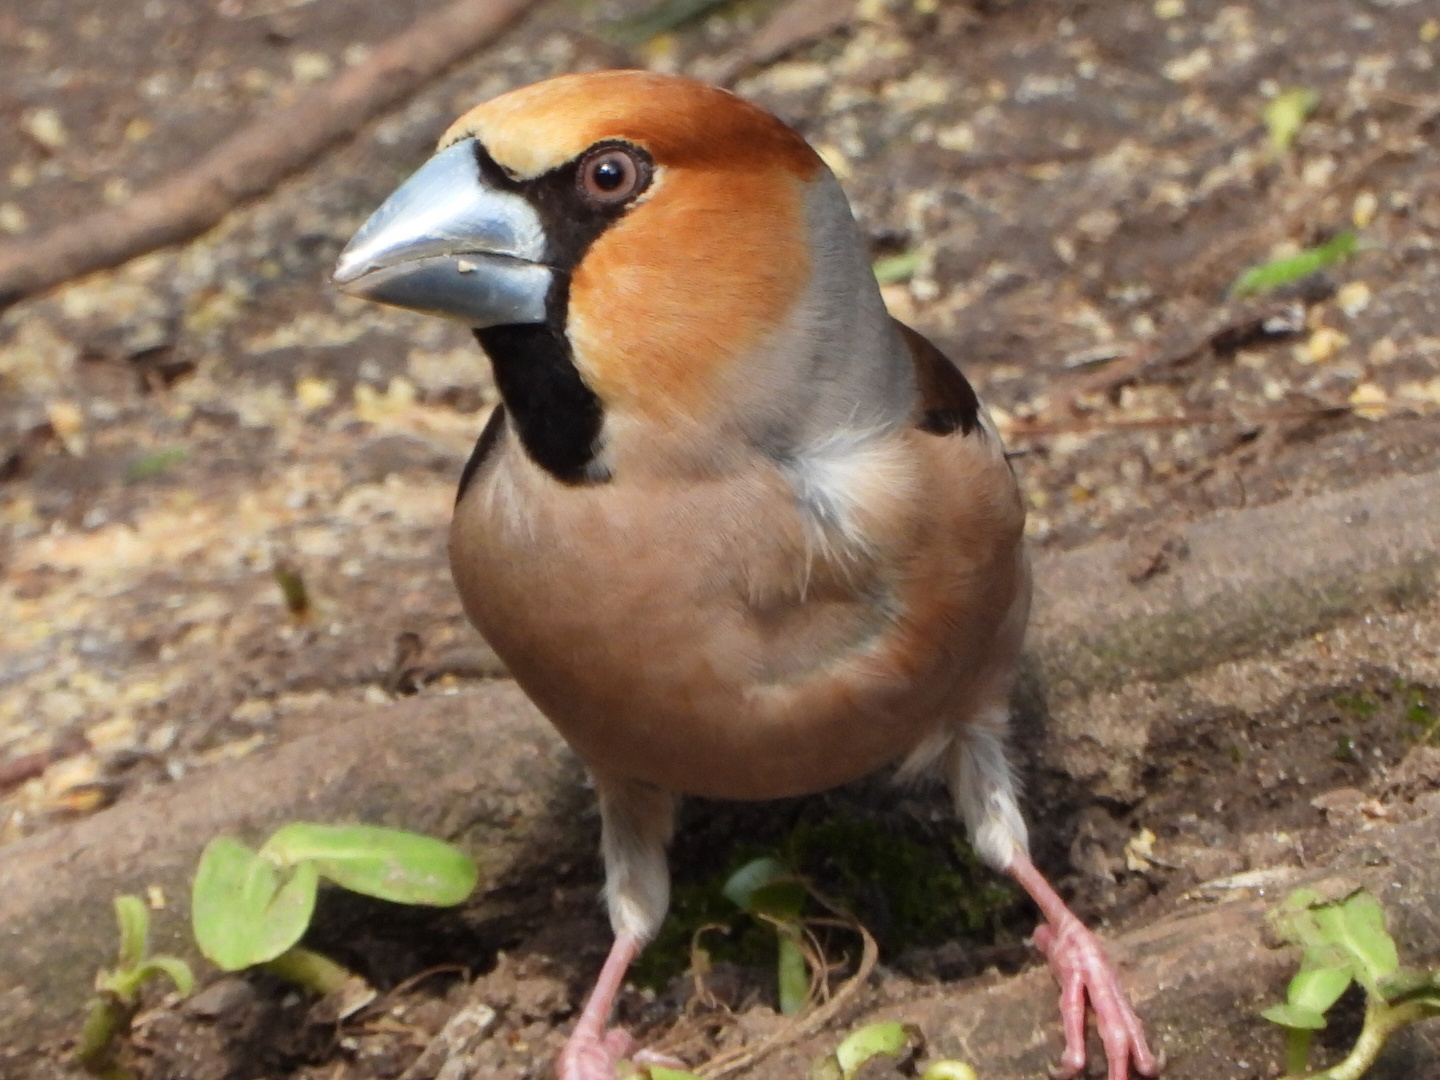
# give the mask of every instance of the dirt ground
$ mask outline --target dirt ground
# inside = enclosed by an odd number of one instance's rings
[[[777,55],[756,56],[757,31],[783,3],[738,0],[635,44],[624,23],[648,2],[540,2],[520,26],[270,196],[198,239],[14,306],[0,319],[0,845],[313,732],[336,700],[382,707],[398,695],[449,695],[504,671],[465,622],[450,584],[443,546],[456,476],[496,397],[485,360],[463,329],[342,298],[326,282],[339,248],[460,111],[509,87],[572,69],[639,65],[723,79],[800,128],[840,176],[884,270],[886,302],[960,361],[1007,433],[1041,550],[1129,537],[1143,559],[1177,522],[1440,466],[1440,10],[1419,0],[1219,0],[862,0]],[[380,5],[357,0],[0,1],[0,231],[21,240],[173,175],[231,131],[292,100],[440,4]],[[1028,808],[1040,858],[1087,917],[1116,927],[1139,925],[1196,884],[1250,870],[1322,859],[1395,798],[1394,768],[1433,732],[1440,691],[1376,668],[1345,685],[1297,685],[1279,708],[1212,715],[1157,748],[1138,799],[1101,801],[1063,777],[1033,774]],[[607,942],[587,817],[571,862],[538,879],[503,932],[334,899],[317,933],[386,995],[342,1025],[307,1020],[308,1002],[263,979],[215,982],[198,1000],[143,1015],[133,1057],[142,1078],[400,1077],[462,1002],[495,1026],[474,1076],[543,1076]],[[690,807],[677,851],[677,899],[703,910],[705,890],[742,856],[858,818],[929,852],[926,872],[977,884],[987,903],[958,937],[893,915],[897,899],[853,886],[863,876],[817,842],[808,869],[860,911],[885,947],[869,999],[895,1002],[917,987],[1025,965],[1029,913],[953,848],[936,799],[864,785],[837,796],[761,808]],[[764,972],[721,965],[711,989],[734,1012],[686,1013],[692,987],[683,977],[626,995],[622,1019],[692,1055],[775,1026]],[[1226,288],[1244,268],[1351,229],[1361,240],[1352,259],[1269,298],[1231,301]],[[1319,105],[1286,154],[1272,153],[1262,115],[1267,101],[1297,86],[1318,90]],[[275,569],[301,577],[314,609],[305,622],[288,615]],[[1134,859],[1139,829],[1152,830],[1164,857]],[[1275,1052],[1234,1075],[1269,1075]],[[52,1076],[59,1052],[24,1067]]]

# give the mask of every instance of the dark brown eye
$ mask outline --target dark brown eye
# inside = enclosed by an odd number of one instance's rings
[[[635,157],[624,149],[612,148],[597,153],[583,162],[580,171],[580,183],[585,193],[593,200],[605,203],[615,203],[623,201],[634,195],[641,187],[642,169]]]

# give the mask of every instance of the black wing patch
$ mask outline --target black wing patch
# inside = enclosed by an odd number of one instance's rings
[[[458,506],[479,469],[492,454],[498,445],[506,427],[506,415],[504,403],[495,406],[461,474],[456,499]]]
[[[980,429],[978,396],[958,367],[924,336],[897,320],[893,320],[912,355],[919,399],[916,425],[920,430],[939,435],[949,435],[959,431],[963,436]]]

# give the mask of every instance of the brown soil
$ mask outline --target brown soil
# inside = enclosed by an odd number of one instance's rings
[[[1440,465],[1440,187],[1435,80],[1440,28],[1429,4],[1311,0],[1301,20],[1293,3],[865,0],[845,25],[742,74],[736,87],[797,125],[838,169],[877,255],[913,254],[913,273],[885,289],[888,303],[960,360],[1009,431],[1040,547],[1131,537],[1143,562],[1173,526],[1225,507],[1262,503]],[[338,248],[462,109],[505,88],[574,68],[640,63],[707,76],[724,70],[776,3],[734,2],[632,51],[614,40],[614,20],[646,4],[554,2],[302,177],[199,240],[14,307],[0,321],[0,844],[315,730],[326,703],[447,693],[498,668],[463,619],[444,564],[444,536],[455,479],[495,392],[483,360],[463,330],[346,301],[324,285]],[[0,229],[30,235],[181,169],[214,142],[439,5],[226,0],[210,3],[0,0],[0,185]],[[1139,925],[1198,885],[1245,871],[1311,863],[1357,843],[1375,815],[1408,813],[1393,770],[1438,715],[1440,691],[1377,668],[1344,685],[1297,685],[1281,708],[1177,717],[1132,802],[1101,801],[1068,777],[1030,762],[1029,808],[1039,859],[1093,922]],[[308,1019],[309,1002],[264,978],[221,982],[208,1003],[157,1003],[138,1023],[132,1060],[143,1078],[400,1077],[461,1002],[497,1011],[474,1076],[542,1076],[607,943],[588,818],[570,861],[527,885],[499,925],[329,897],[315,939],[373,979],[383,998],[339,1025]],[[674,861],[679,888],[712,882],[743,848],[782,844],[802,825],[850,814],[929,847],[947,873],[971,873],[949,846],[942,799],[866,784],[828,798],[764,807],[691,806]],[[891,939],[867,1002],[899,1001],[917,985],[1026,964],[1027,911],[1010,899],[962,943]],[[1282,243],[1309,245],[1359,224],[1363,247],[1353,259],[1272,299],[1229,302],[1227,284]],[[721,967],[711,987],[738,1018],[680,1028],[704,1033],[687,1054],[774,1026],[765,972]],[[1267,97],[1297,85],[1320,90],[1320,107],[1283,160],[1270,157],[1260,113]],[[625,997],[621,1017],[647,1038],[671,1037],[692,991],[684,979]],[[273,571],[282,564],[301,575],[313,609],[304,622],[288,616]],[[24,1076],[66,1073],[59,1052],[22,1055]],[[1262,1075],[1278,1058],[1276,1038],[1230,1075]],[[849,896],[884,935],[886,898]],[[1154,833],[1153,859],[1125,857],[1142,828]]]

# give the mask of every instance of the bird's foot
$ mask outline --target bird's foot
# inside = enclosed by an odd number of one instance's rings
[[[654,1065],[682,1072],[686,1067],[684,1062],[669,1055],[646,1049],[634,1050],[634,1039],[623,1029],[613,1028],[599,1036],[580,1034],[573,1035],[559,1054],[556,1065],[557,1080],[616,1080],[617,1076],[632,1075],[621,1070],[622,1063],[628,1060],[634,1068]]]
[[[577,1031],[568,1041],[558,1057],[556,1071],[558,1080],[616,1080],[618,1065],[633,1048],[634,1039],[621,1028],[613,1028],[598,1035]]]
[[[1056,1080],[1069,1080],[1079,1074],[1086,1065],[1085,1023],[1087,998],[1095,1014],[1097,1027],[1108,1061],[1108,1080],[1129,1080],[1131,1065],[1144,1077],[1158,1077],[1164,1062],[1150,1050],[1140,1021],[1096,935],[1067,911],[1061,919],[1040,925],[1033,936],[1061,988],[1060,1004],[1066,1043],[1059,1068],[1051,1071]]]

